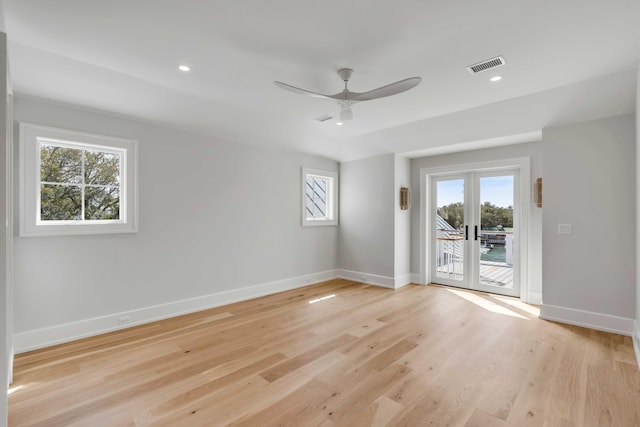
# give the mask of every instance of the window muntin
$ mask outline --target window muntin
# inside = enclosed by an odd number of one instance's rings
[[[117,150],[85,144],[77,144],[53,141],[45,138],[38,138],[40,168],[38,188],[38,222],[47,224],[78,222],[121,222],[121,190],[120,183],[124,181],[123,161],[126,154],[125,150]]]
[[[302,225],[337,225],[337,173],[328,171],[322,171],[305,168],[303,168],[302,184],[303,188]]]

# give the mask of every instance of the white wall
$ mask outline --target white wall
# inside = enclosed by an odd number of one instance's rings
[[[392,280],[394,276],[394,195],[394,178],[395,156],[390,154],[371,158],[342,163],[340,167],[340,228],[338,256],[338,265],[340,269],[380,277],[380,281]],[[366,280],[375,280],[374,277]]]
[[[542,176],[542,148],[540,142],[533,142],[508,146],[412,159],[411,164],[411,180],[413,192],[413,197],[411,215],[411,270],[414,276],[418,276],[420,268],[420,208],[422,195],[420,191],[420,169],[429,168],[460,165],[498,160],[527,157],[531,157],[531,178],[534,179]],[[533,301],[539,300],[542,289],[542,209],[536,208],[526,199],[523,203],[523,209],[529,209],[529,225],[528,248],[529,257],[528,274],[529,295]]]
[[[411,188],[410,159],[395,155],[395,173],[394,196],[395,229],[394,260],[394,275],[396,279],[396,287],[405,285],[411,282],[411,270],[410,265],[411,253],[411,210],[400,210],[400,188],[403,187]]]
[[[542,317],[580,324],[629,334],[635,313],[635,134],[635,116],[627,115],[543,129],[544,180],[543,185],[544,218],[543,223],[543,298]],[[572,235],[559,235],[557,231],[558,224],[572,224]]]
[[[303,284],[322,276],[307,276],[336,269],[337,227],[302,227],[300,215],[301,166],[338,171],[338,162],[306,154],[270,150],[223,142],[130,120],[30,99],[15,98],[14,113],[15,122],[25,122],[139,140],[139,232],[135,234],[53,237],[16,237],[15,242],[15,316],[16,350],[37,346],[69,334],[82,335],[89,329],[104,329],[115,325],[114,313],[133,313],[133,324],[140,309],[213,294],[201,303],[212,305],[238,297],[249,297],[264,291],[299,285],[300,279],[235,294],[237,289],[304,276]],[[195,303],[188,301],[171,307],[182,310],[193,309]],[[154,316],[170,314],[154,308],[140,316]]]

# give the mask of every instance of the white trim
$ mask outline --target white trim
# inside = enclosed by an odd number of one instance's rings
[[[342,269],[338,269],[337,272],[339,278],[346,279],[362,283],[370,284],[387,288],[391,289],[395,289],[395,278],[391,277],[372,274],[348,270]]]
[[[605,314],[551,305],[542,304],[540,311],[540,318],[583,327],[630,336],[633,334],[634,324],[634,319]]]
[[[20,236],[48,236],[123,233],[135,233],[138,229],[138,141],[114,137],[48,127],[20,122],[19,181]],[[40,190],[38,185],[40,181],[39,158],[41,139],[56,145],[97,148],[101,150],[118,152],[121,157],[121,180],[119,188],[121,203],[120,211],[121,219],[110,221],[70,221],[66,222],[54,221],[40,222],[39,217],[40,203],[39,196]]]
[[[411,279],[411,283],[424,285],[426,283],[421,282],[419,273],[411,273],[410,275]]]
[[[13,120],[13,95],[9,92],[6,102],[6,140],[8,143],[6,149],[7,162],[6,165],[7,194],[6,201],[8,210],[7,214],[6,243],[6,320],[7,324],[6,333],[6,341],[8,356],[8,369],[7,376],[8,384],[13,384],[13,378],[14,355],[13,336],[13,330],[14,320],[13,316],[14,274],[14,210],[15,206],[14,175],[14,143]]]
[[[130,327],[237,302],[272,294],[334,279],[338,277],[336,269],[321,272],[240,288],[173,302],[151,306],[129,311],[117,313],[20,333],[14,334],[14,347],[16,353],[20,353]],[[118,319],[128,317],[132,321],[124,325],[118,325]]]
[[[13,370],[15,355],[15,353],[12,346],[9,350],[8,355],[8,375],[7,377],[8,381],[8,385],[11,385],[13,382]]]
[[[411,283],[412,282],[410,273],[408,273],[403,275],[397,276],[394,279],[394,289],[398,289]]]
[[[637,320],[635,320],[634,323],[634,332],[632,337],[633,339],[633,344],[636,357],[637,361],[638,367],[640,367],[640,328],[639,324]]]
[[[529,293],[529,236],[531,232],[531,223],[529,219],[531,194],[531,157],[517,157],[519,158],[502,159],[491,161],[470,163],[439,167],[421,168],[419,173],[420,185],[420,222],[419,226],[420,250],[420,283],[431,283],[431,269],[427,264],[427,260],[431,260],[430,238],[430,228],[425,225],[431,222],[429,203],[431,195],[430,181],[432,176],[467,172],[471,171],[476,172],[504,169],[518,169],[520,174],[520,243],[519,247],[520,253],[520,298],[523,302],[528,303]]]
[[[540,292],[533,291],[529,291],[529,293],[527,301],[528,304],[541,305],[542,303],[542,293]]]

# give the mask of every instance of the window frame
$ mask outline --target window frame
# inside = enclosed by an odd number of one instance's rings
[[[303,167],[301,175],[301,216],[302,226],[333,226],[338,225],[338,173],[333,171],[327,171]],[[327,195],[326,199],[327,213],[326,218],[312,219],[308,219],[306,213],[306,183],[309,176],[319,177],[328,180]]]
[[[126,233],[134,233],[138,231],[137,192],[137,141],[132,140],[36,125],[28,123],[20,123],[20,236],[51,236]],[[41,221],[40,214],[40,147],[44,144],[71,148],[120,154],[120,181],[119,185],[120,203],[120,220],[63,220]]]

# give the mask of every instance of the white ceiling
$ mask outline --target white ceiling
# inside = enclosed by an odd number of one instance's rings
[[[469,147],[475,140],[490,144],[516,142],[536,136],[544,126],[632,112],[635,104],[635,69],[640,61],[640,1],[634,0],[448,0],[363,0],[310,2],[297,0],[204,1],[200,0],[121,0],[99,1],[75,0],[4,0],[5,25],[8,33],[11,72],[15,92],[129,116],[230,141],[307,151],[344,161],[388,152],[422,154]],[[337,115],[339,107],[329,101],[306,97],[281,90],[272,83],[275,79],[320,93],[336,93],[343,88],[335,70],[346,67],[355,69],[349,88],[360,93],[407,77],[419,76],[424,79],[418,87],[400,95],[354,105],[354,119],[339,128],[334,121],[319,123],[311,119],[322,114]],[[505,56],[507,66],[471,76],[465,66],[498,55]],[[177,65],[185,63],[193,69],[188,73],[178,72]],[[490,83],[488,79],[495,74],[505,76],[500,83]]]

